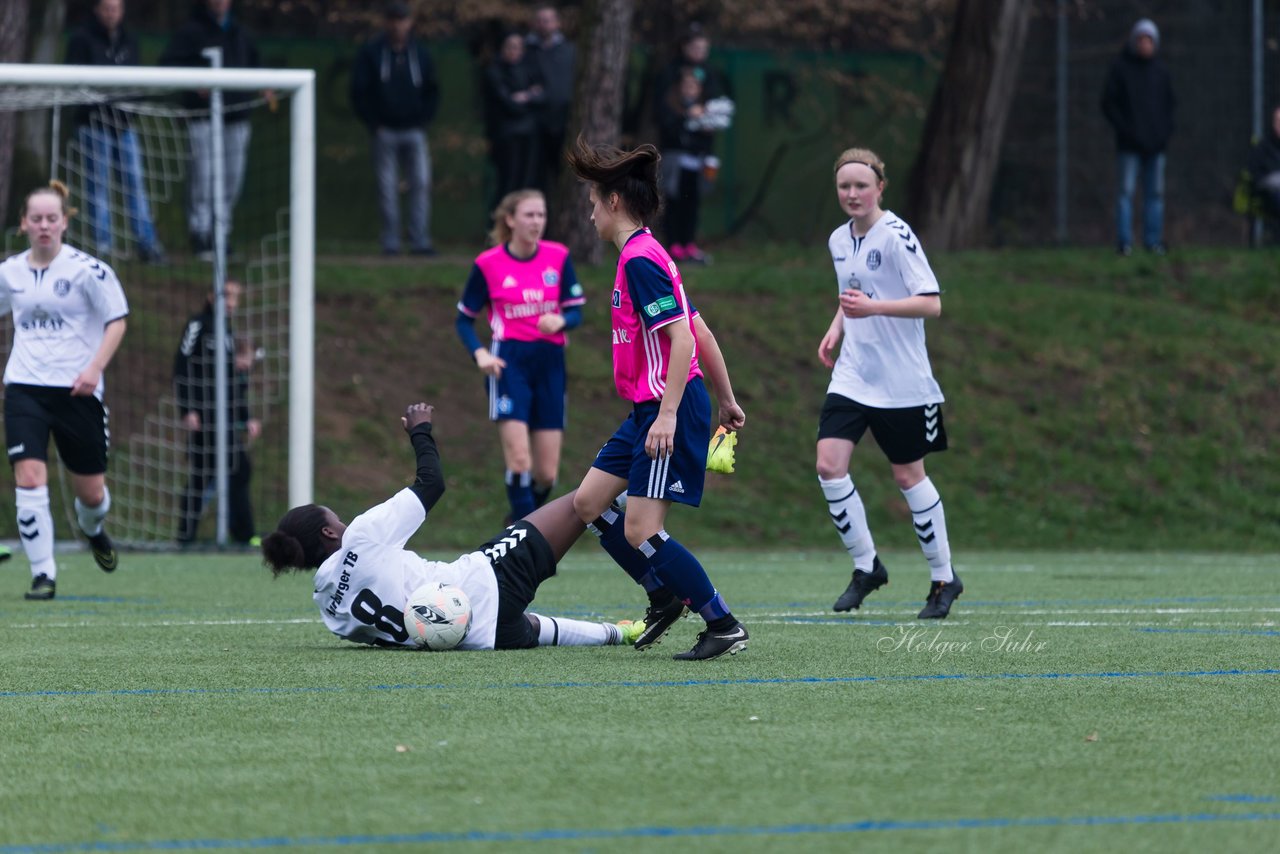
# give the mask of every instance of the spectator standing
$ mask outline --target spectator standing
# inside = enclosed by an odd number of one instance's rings
[[[192,10],[191,16],[173,35],[160,58],[159,65],[197,67],[211,65],[202,51],[212,48],[221,48],[223,68],[260,68],[259,53],[253,40],[232,14],[232,0],[199,0]],[[188,228],[192,251],[202,258],[211,259],[214,243],[213,133],[208,111],[211,103],[209,89],[183,93],[182,107],[203,112],[189,121],[190,163],[188,209]],[[236,204],[242,190],[251,134],[250,109],[258,95],[254,92],[226,90],[223,94],[223,186],[226,222],[217,224],[224,238],[229,237]]]
[[[710,259],[697,244],[697,230],[704,179],[714,176],[719,164],[713,154],[715,132],[729,128],[734,108],[726,83],[707,63],[711,44],[702,28],[696,24],[691,26],[682,42],[680,55],[657,76],[654,89],[655,118],[659,132],[660,148],[669,165],[664,174],[664,194],[666,198],[666,237],[673,260],[705,264]]]
[[[1280,104],[1272,110],[1270,124],[1263,136],[1251,149],[1248,164],[1248,170],[1253,182],[1255,193],[1262,198],[1265,211],[1271,216],[1280,218]]]
[[[537,67],[526,60],[524,36],[513,32],[503,36],[498,56],[487,66],[484,76],[484,95],[486,126],[490,144],[490,153],[496,174],[495,197],[499,200],[516,190],[532,187],[536,183],[541,155],[539,151],[539,116],[545,101],[544,89]]]
[[[412,35],[414,21],[406,3],[393,1],[384,10],[384,32],[365,44],[358,53],[352,71],[350,93],[352,107],[371,134],[379,206],[382,220],[381,246],[384,255],[399,255],[401,244],[399,188],[402,173],[408,184],[407,232],[411,253],[428,257],[436,254],[430,231],[432,169],[426,128],[436,116],[440,95],[435,66],[426,46]]]
[[[1163,234],[1166,149],[1173,132],[1175,102],[1169,70],[1157,56],[1160,36],[1156,23],[1144,18],[1135,23],[1120,55],[1112,63],[1104,87],[1102,111],[1116,133],[1118,189],[1116,209],[1117,251],[1124,257],[1132,253],[1133,196],[1140,177],[1142,185],[1143,203],[1143,240],[1145,248],[1157,254],[1166,252]]]
[[[189,436],[188,448],[189,474],[180,514],[177,542],[187,546],[194,542],[206,501],[206,496],[215,479],[217,429],[215,296],[211,292],[200,312],[192,316],[185,327],[174,362],[174,384],[179,413]],[[252,470],[247,448],[261,433],[261,422],[251,417],[248,402],[248,371],[252,359],[239,356],[230,322],[243,294],[243,285],[234,279],[224,283],[224,302],[227,321],[224,357],[229,384],[227,397],[228,501],[228,523],[232,538],[238,545],[250,545],[256,535],[249,487]]]
[[[576,47],[563,35],[559,12],[553,4],[542,4],[535,8],[533,30],[526,39],[528,57],[540,76],[544,92],[544,98],[537,113],[539,161],[532,185],[545,193],[550,191],[561,170],[564,159],[566,129],[570,116],[574,90],[576,63]]]
[[[114,244],[110,201],[113,171],[118,177],[131,231],[137,242],[138,255],[144,262],[159,263],[164,262],[164,249],[156,235],[145,184],[139,147],[127,114],[108,105],[80,107],[75,114],[76,134],[84,160],[87,214],[97,254],[112,255]],[[89,20],[70,35],[65,63],[72,65],[113,66],[135,66],[140,64],[137,38],[124,26],[125,0],[95,0]]]

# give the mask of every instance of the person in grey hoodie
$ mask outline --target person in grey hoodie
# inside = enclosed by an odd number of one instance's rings
[[[1175,103],[1170,74],[1163,62],[1156,56],[1160,42],[1159,30],[1151,20],[1143,18],[1135,23],[1121,53],[1112,63],[1106,80],[1101,104],[1104,115],[1115,131],[1119,185],[1116,205],[1117,249],[1123,257],[1132,253],[1133,196],[1140,175],[1143,195],[1143,240],[1145,248],[1157,254],[1164,254],[1164,179],[1167,147],[1173,132]]]

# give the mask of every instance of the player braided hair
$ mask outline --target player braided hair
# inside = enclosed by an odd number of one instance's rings
[[[849,148],[842,152],[836,160],[833,170],[833,174],[838,172],[845,164],[856,163],[866,166],[871,169],[884,187],[888,184],[885,164],[876,153],[869,149],[863,148]]]
[[[262,547],[264,562],[271,570],[273,577],[277,577],[290,571],[316,569],[329,556],[323,545],[321,533],[327,521],[325,509],[313,503],[293,508],[282,517],[275,531],[263,538]]]
[[[611,194],[617,193],[626,211],[642,224],[661,212],[662,198],[659,191],[659,168],[661,157],[657,149],[651,144],[643,144],[628,152],[610,145],[589,145],[580,134],[567,156],[567,163],[579,178],[594,184],[600,197],[605,198]]]
[[[61,181],[54,179],[45,186],[38,187],[28,193],[21,206],[20,219],[25,219],[30,201],[35,195],[46,194],[52,195],[59,199],[64,217],[69,219],[79,213],[77,209],[67,204],[70,194],[68,187]]]
[[[534,189],[521,189],[510,192],[503,197],[492,212],[493,226],[489,234],[490,239],[495,246],[505,244],[512,239],[512,230],[506,221],[507,217],[514,217],[519,204],[527,199],[536,198],[545,200],[544,194],[540,190]]]

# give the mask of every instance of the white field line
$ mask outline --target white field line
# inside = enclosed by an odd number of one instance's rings
[[[134,621],[123,622],[109,621],[111,627],[128,628],[152,628],[243,625],[248,626],[295,624],[310,624],[323,625],[319,617],[313,618],[261,619],[195,620],[182,621],[174,620]],[[20,624],[0,624],[0,630],[26,630],[52,628],[66,629],[83,628],[101,628],[105,622],[100,619],[73,622],[47,622]]]

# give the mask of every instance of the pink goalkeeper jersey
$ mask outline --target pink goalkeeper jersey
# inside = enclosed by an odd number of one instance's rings
[[[469,280],[457,309],[473,318],[486,306],[493,341],[546,342],[564,346],[567,339],[564,331],[548,335],[538,331],[537,324],[541,315],[560,313],[562,307],[581,306],[585,301],[582,288],[577,280],[566,245],[550,241],[540,241],[534,255],[526,259],[514,257],[504,245],[495,246],[477,257],[474,267],[481,274]]]
[[[697,357],[696,333],[693,326],[693,313],[686,296],[678,269],[666,251],[646,228],[633,235],[624,246],[620,255],[611,304],[614,374],[616,387],[620,396],[635,403],[661,400],[666,385],[671,345],[670,337],[659,330],[671,323],[680,322],[686,323],[695,338],[694,349],[688,368],[688,379],[702,376]]]

